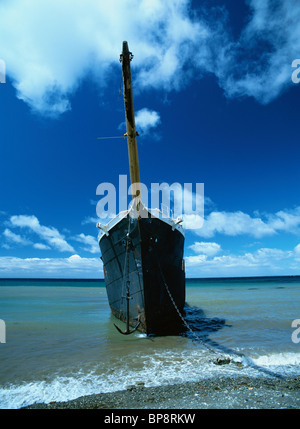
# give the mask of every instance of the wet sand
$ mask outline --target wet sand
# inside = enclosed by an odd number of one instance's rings
[[[240,376],[238,377],[222,377],[207,379],[197,382],[191,382],[166,386],[146,387],[142,383],[132,386],[128,386],[126,390],[109,393],[102,393],[85,396],[65,402],[52,402],[48,404],[33,404],[23,408],[32,409],[137,409],[163,409],[168,410],[175,409],[179,410],[198,409],[300,409],[300,376],[288,377],[263,377],[259,378]]]

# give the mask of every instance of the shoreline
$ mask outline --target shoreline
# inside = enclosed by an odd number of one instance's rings
[[[145,387],[141,382],[134,385],[128,386],[126,390],[88,395],[64,402],[50,402],[49,404],[37,403],[20,408],[23,409],[130,409],[233,409],[300,409],[300,376],[276,377],[250,377],[246,376],[230,377],[217,377],[205,379],[196,382],[150,387]]]

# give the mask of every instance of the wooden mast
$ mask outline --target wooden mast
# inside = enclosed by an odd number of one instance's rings
[[[127,41],[124,41],[122,53],[120,56],[120,61],[122,64],[123,84],[124,92],[124,99],[126,119],[126,132],[128,147],[130,173],[133,201],[137,196],[139,200],[141,197],[140,181],[139,166],[138,154],[136,137],[138,134],[136,131],[132,87],[130,63],[133,57],[132,53],[129,50]]]

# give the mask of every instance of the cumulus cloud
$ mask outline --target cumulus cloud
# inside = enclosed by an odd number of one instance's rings
[[[90,216],[86,216],[82,221],[81,224],[84,225],[89,224],[91,223],[96,225],[100,220],[100,218]]]
[[[252,253],[248,252],[239,255],[233,254],[214,255],[200,254],[185,257],[186,267],[186,273],[188,277],[207,277],[234,276],[267,275],[291,274],[293,271],[297,274],[299,270],[300,252],[300,244],[293,249],[284,251],[276,248],[262,248]],[[36,258],[0,257],[0,276],[7,277],[19,275],[19,276],[38,277],[56,276],[74,278],[84,277],[95,278],[103,277],[102,264],[99,258],[84,258],[77,254],[74,254],[66,258]]]
[[[274,275],[286,275],[299,272],[300,252],[300,244],[296,245],[293,249],[285,250],[274,248],[262,247],[252,252],[248,251],[244,253],[235,254],[221,247],[218,243],[210,241],[197,241],[188,247],[192,252],[185,257],[188,276],[204,277],[229,276]],[[203,227],[193,232],[205,239],[215,236],[239,236],[243,235],[259,238],[274,236],[284,233],[292,234],[296,237],[300,235],[300,206],[290,210],[281,210],[275,213],[267,213],[261,214],[257,211],[254,217],[241,211],[235,212],[217,211],[213,211],[208,215],[204,221]]]
[[[49,246],[42,243],[35,243],[34,242],[33,247],[39,250],[49,250],[50,248]]]
[[[201,24],[194,22],[188,15],[188,1],[159,0],[113,0],[109,2],[102,0],[86,0],[82,2],[74,2],[70,0],[45,0],[41,2],[30,0],[23,2],[13,0],[9,2],[3,2],[0,6],[0,52],[5,61],[7,75],[12,79],[19,98],[29,104],[34,110],[47,114],[58,114],[70,109],[69,97],[77,88],[81,80],[89,74],[101,86],[106,85],[109,73],[119,61],[122,41],[127,38],[130,48],[134,49],[135,59],[133,66],[137,68],[137,81],[143,86],[146,78],[148,84],[154,86],[166,86],[172,88],[179,85],[180,79],[176,72],[182,67],[190,53],[189,45],[204,36]]]
[[[159,113],[153,110],[147,108],[143,108],[135,112],[135,119],[136,127],[138,134],[142,137],[147,134],[159,125],[161,121]],[[126,123],[125,121],[120,124],[118,128],[122,130],[126,129]],[[159,136],[156,133],[155,137]]]
[[[44,250],[48,250],[51,248],[50,247],[42,243],[34,243],[30,240],[20,235],[13,232],[7,228],[3,231],[3,235],[7,241],[7,242],[3,243],[1,247],[7,248],[11,248],[10,244],[14,244],[22,246],[32,245],[35,249]]]
[[[83,250],[92,253],[99,253],[99,246],[97,241],[96,238],[90,235],[86,235],[82,233],[74,237],[75,240],[83,244],[84,244]]]
[[[213,256],[217,254],[221,251],[221,247],[218,243],[210,242],[195,242],[193,245],[189,246],[195,253],[199,254],[203,254],[209,256]]]
[[[14,275],[20,275],[32,277],[36,276],[41,277],[53,276],[54,277],[61,276],[59,277],[77,278],[81,277],[98,278],[103,274],[101,261],[97,258],[83,258],[76,254],[75,254],[67,258],[30,258],[8,257],[0,257],[0,275],[4,277]]]
[[[136,112],[135,123],[136,121],[136,127],[140,135],[145,134],[146,134],[152,129],[156,127],[160,122],[160,116],[158,112],[145,108],[142,109]]]
[[[39,221],[36,216],[22,215],[15,215],[10,217],[10,223],[12,227],[17,227],[28,230],[36,234],[45,241],[46,241],[48,245],[62,252],[74,252],[73,247],[66,241],[64,236],[55,228],[41,225]]]
[[[268,236],[272,236],[280,232],[286,232],[294,234],[300,234],[300,206],[292,210],[283,210],[279,211],[274,214],[268,214],[251,216],[248,214],[241,211],[232,212],[220,211],[212,211],[204,220],[202,228],[197,229],[195,224],[195,231],[200,237],[210,238],[217,234],[222,234],[230,236],[235,236],[245,234],[258,238]]]
[[[263,275],[287,275],[294,271],[298,274],[299,268],[299,258],[300,254],[299,245],[295,248],[290,250],[283,250],[275,248],[261,248],[253,252],[247,252],[243,254],[233,254],[209,255],[204,252],[200,252],[196,255],[191,255],[185,257],[187,271],[191,277],[195,276],[200,277],[240,276]],[[197,250],[197,243],[190,247]]]
[[[7,228],[6,228],[3,233],[4,237],[10,242],[21,245],[27,245],[31,244],[31,242],[25,238],[18,234],[16,234]]]
[[[211,237],[218,233],[233,236],[244,234],[249,234],[255,237],[260,237],[268,235],[272,235],[275,233],[274,229],[264,222],[259,218],[252,217],[249,215],[240,211],[234,212],[224,212],[226,211],[218,212],[214,211],[208,215],[208,217],[204,220],[203,227],[196,232],[203,237]]]
[[[264,104],[277,97],[291,82],[291,62],[299,56],[300,44],[299,32],[300,4],[292,0],[279,1],[261,0],[249,0],[251,14],[239,38],[234,40],[226,19],[225,7],[208,9],[205,13],[201,9],[193,10],[190,0],[110,0],[89,0],[74,2],[70,0],[28,0],[24,1],[12,0],[0,3],[0,53],[6,65],[6,73],[15,87],[19,98],[24,101],[35,111],[49,115],[58,115],[70,109],[70,98],[84,78],[94,79],[101,88],[108,84],[112,72],[120,73],[119,57],[122,41],[126,39],[135,56],[132,66],[134,70],[134,79],[137,91],[145,88],[169,90],[178,90],[187,85],[193,79],[199,79],[207,73],[214,73],[227,97],[252,96]]]

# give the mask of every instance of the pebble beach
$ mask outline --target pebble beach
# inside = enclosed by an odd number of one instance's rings
[[[36,403],[23,408],[32,409],[163,409],[167,410],[174,409],[291,409],[300,409],[300,376],[295,377],[282,377],[278,378],[268,377],[255,378],[249,377],[223,377],[207,379],[195,382],[153,387],[144,387],[143,382],[128,386],[125,390],[108,393],[102,393],[83,396],[73,400],[64,402],[52,402],[48,404]]]

